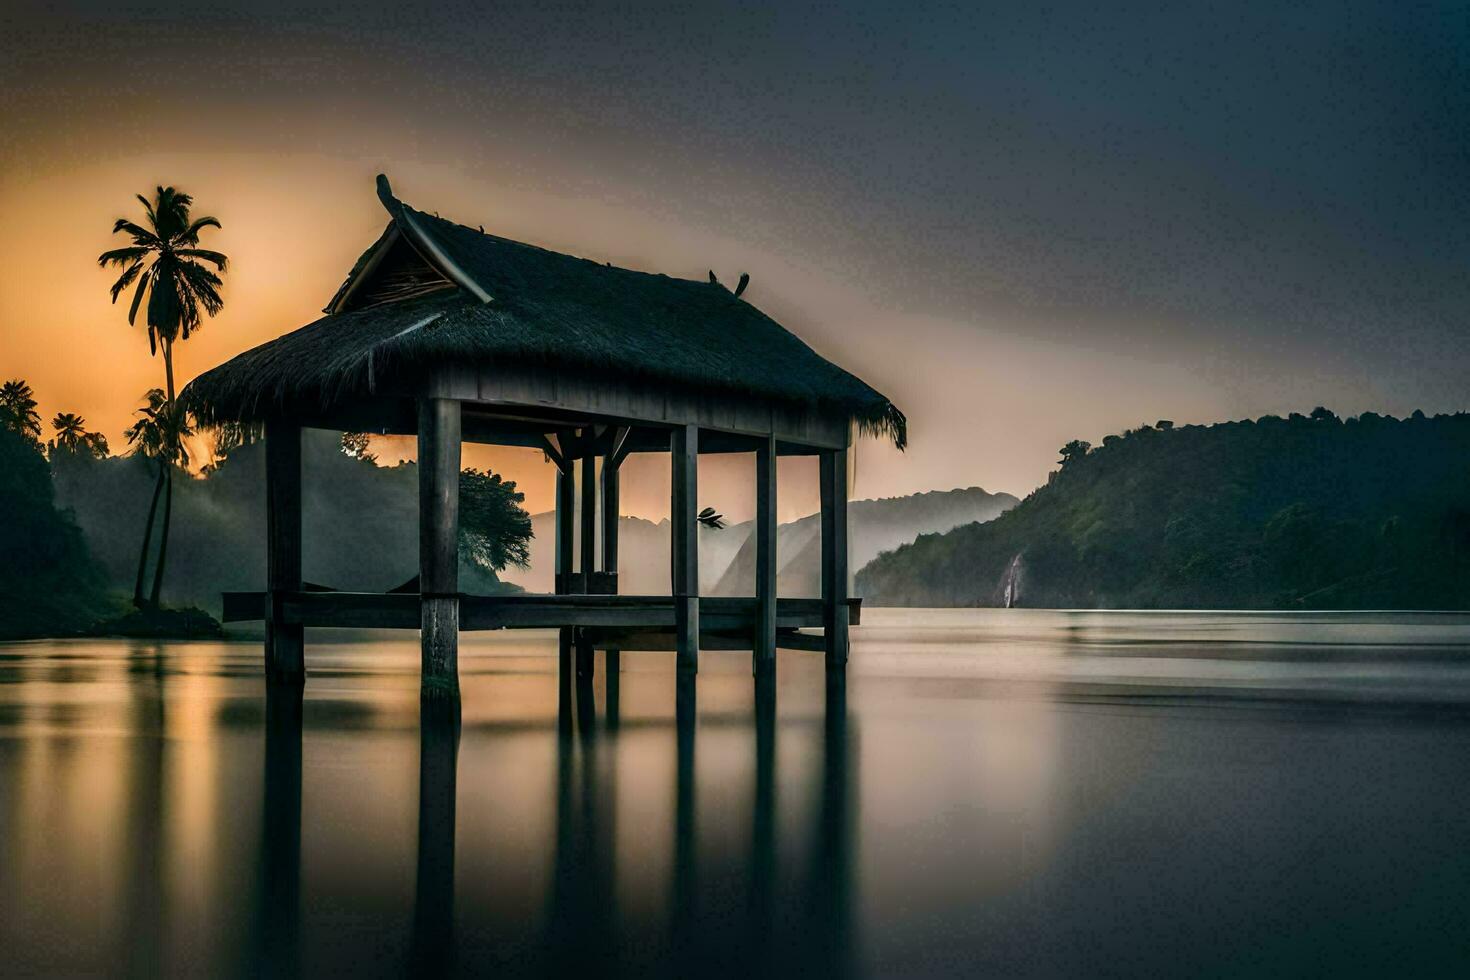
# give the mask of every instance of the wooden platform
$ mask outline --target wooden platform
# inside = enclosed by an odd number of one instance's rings
[[[676,621],[675,598],[667,596],[609,595],[459,595],[459,630],[585,628],[596,645],[619,646],[628,649],[667,649],[660,637],[672,637]],[[305,627],[390,628],[419,629],[421,620],[421,596],[417,593],[375,593],[305,590],[278,593],[280,623]],[[709,648],[748,649],[757,614],[757,600],[752,597],[703,597],[699,600],[701,636],[710,639]],[[822,600],[815,598],[780,598],[777,603],[776,627],[781,634],[823,626]],[[234,622],[271,619],[268,592],[224,592],[222,620]],[[783,634],[781,644],[790,648],[820,648],[821,637],[794,638]],[[861,599],[848,599],[849,623],[859,623]],[[724,639],[740,642],[745,646],[725,647]]]

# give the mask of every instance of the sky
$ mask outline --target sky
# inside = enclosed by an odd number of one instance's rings
[[[894,400],[911,419],[907,453],[868,440],[859,447],[854,495],[872,497],[976,485],[1023,495],[1046,479],[1060,445],[1167,418],[1183,424],[1312,410],[1442,413],[1470,409],[1470,6],[1429,3],[930,4],[582,3],[250,5],[234,12],[202,3],[9,3],[0,12],[0,375],[30,380],[45,412],[79,411],[120,449],[130,411],[163,370],[106,292],[113,277],[95,266],[116,216],[138,216],[134,194],[173,183],[224,224],[206,243],[232,256],[223,312],[177,352],[181,380],[314,318],[385,221],[372,184],[380,170],[409,204],[509,237],[626,266],[693,278],[753,276],[746,298]],[[533,511],[550,506],[551,471],[534,452],[471,457],[521,480]],[[630,512],[659,517],[668,481],[649,463],[624,493]],[[708,465],[732,518],[748,517],[744,460]],[[781,509],[798,514],[809,489],[801,481]]]

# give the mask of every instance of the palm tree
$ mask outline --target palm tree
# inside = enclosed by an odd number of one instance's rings
[[[192,197],[169,187],[157,187],[154,202],[138,194],[147,218],[147,228],[121,217],[115,222],[113,233],[126,232],[134,244],[105,252],[97,259],[102,267],[117,266],[124,270],[111,288],[112,302],[136,283],[128,316],[132,325],[147,294],[146,318],[151,352],[156,355],[161,349],[165,366],[167,399],[171,402],[175,395],[171,347],[177,340],[186,340],[201,326],[200,309],[212,317],[222,310],[221,277],[206,264],[223,273],[229,263],[224,253],[198,248],[200,232],[207,227],[220,228],[220,222],[212,216],[191,219]]]
[[[171,513],[171,490],[174,467],[188,465],[188,457],[183,440],[193,434],[185,413],[163,390],[155,388],[145,394],[146,405],[136,413],[142,417],[124,433],[135,452],[157,463],[158,471],[145,529],[135,583],[134,605],[141,608],[145,605],[142,593],[148,552],[161,492],[164,496],[162,526],[150,597],[147,602],[148,607],[158,608],[165,564]]]
[[[58,413],[51,423],[57,434],[51,444],[53,456],[57,450],[73,453],[86,452],[98,459],[107,457],[109,449],[106,439],[101,433],[89,432],[85,429],[85,419],[73,413]]]
[[[171,187],[158,186],[153,202],[138,194],[147,219],[147,228],[121,217],[114,223],[113,234],[124,232],[132,238],[132,245],[101,253],[98,265],[121,267],[123,271],[110,290],[113,304],[128,287],[135,287],[128,315],[130,325],[134,324],[146,293],[147,301],[145,316],[152,355],[162,352],[165,369],[164,405],[173,406],[176,394],[172,358],[174,342],[187,339],[202,325],[200,311],[213,318],[224,306],[219,291],[229,261],[223,253],[198,247],[200,232],[207,227],[221,228],[219,220],[211,216],[191,218],[192,197]],[[162,535],[152,594],[152,605],[157,605],[167,543],[171,503],[172,459],[186,459],[180,442],[167,451],[170,461],[160,463],[160,482],[155,488],[153,508],[157,506],[163,470],[169,470]],[[150,509],[134,600],[140,606],[143,569],[156,511]],[[171,416],[166,427],[182,436],[187,430],[187,421],[160,406],[155,406],[155,414]]]
[[[0,424],[12,430],[30,442],[40,443],[41,421],[33,391],[28,383],[21,379],[11,379],[0,386]]]

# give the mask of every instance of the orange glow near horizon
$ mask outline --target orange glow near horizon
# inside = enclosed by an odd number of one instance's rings
[[[363,160],[309,153],[278,155],[211,150],[57,162],[49,170],[0,176],[0,204],[16,233],[0,238],[0,261],[10,278],[0,293],[0,375],[31,382],[47,427],[56,412],[77,412],[120,453],[128,451],[122,434],[147,389],[163,386],[162,360],[149,355],[145,328],[128,326],[126,299],[111,305],[107,292],[117,272],[97,268],[96,255],[125,242],[109,233],[116,217],[142,215],[136,197],[165,181],[195,196],[195,215],[213,214],[224,227],[207,230],[203,244],[229,255],[224,311],[174,351],[178,384],[243,351],[312,321],[386,222],[371,182],[375,172],[388,172],[399,195],[416,206],[523,241],[624,266],[695,278],[712,267],[728,280],[747,270],[754,280],[747,297],[817,349],[889,395],[911,418],[908,453],[867,439],[858,446],[854,499],[975,485],[1024,495],[1053,466],[1055,446],[1164,416],[1183,420],[1225,417],[1221,397],[1164,351],[1111,353],[1029,339],[1022,331],[877,308],[872,297],[786,254],[626,206],[606,189],[527,186],[524,172],[511,164],[467,170],[412,160]],[[535,453],[466,446],[465,464],[491,468],[518,482],[532,513],[552,508],[554,475]],[[748,461],[710,459],[704,466],[707,502],[737,521],[750,517]],[[667,514],[667,462],[634,464],[624,487],[624,512],[657,520]],[[810,512],[816,499],[798,465],[783,470],[782,520]],[[377,447],[383,462],[412,456],[411,442]],[[208,461],[207,440],[195,444],[195,466]]]

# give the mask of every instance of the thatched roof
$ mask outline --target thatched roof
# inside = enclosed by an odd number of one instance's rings
[[[846,416],[870,433],[886,435],[902,447],[907,439],[904,415],[881,394],[822,357],[782,326],[719,284],[627,270],[505,239],[418,211],[394,198],[385,177],[379,176],[379,195],[392,220],[381,238],[360,259],[319,320],[240,355],[195,379],[184,391],[185,404],[206,424],[228,421],[260,421],[308,398],[328,406],[337,399],[367,394],[388,379],[446,364],[543,367],[593,377],[608,372],[654,386],[753,397]]]

